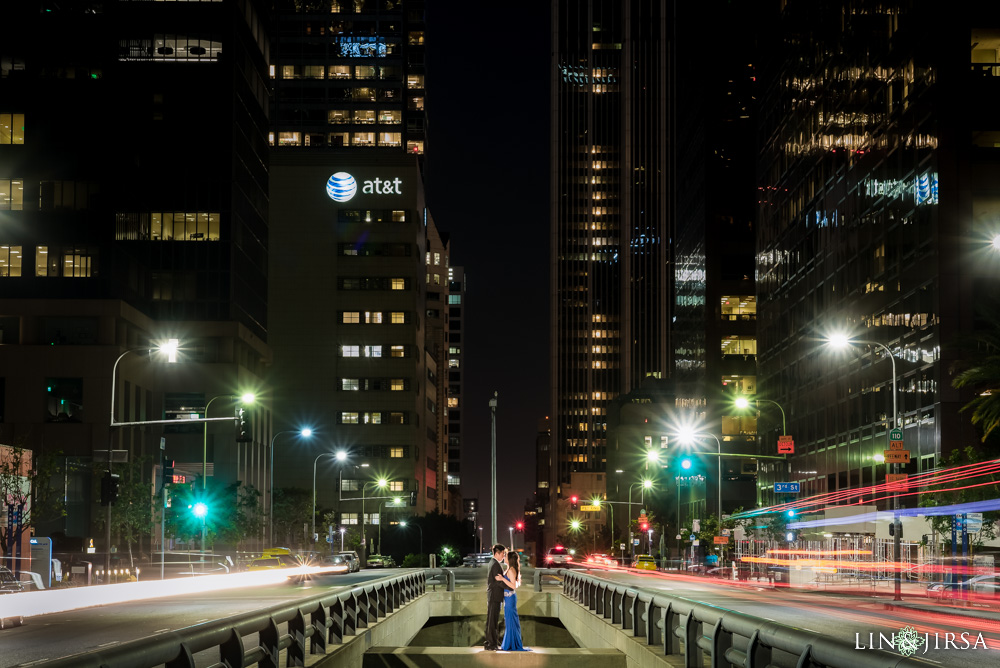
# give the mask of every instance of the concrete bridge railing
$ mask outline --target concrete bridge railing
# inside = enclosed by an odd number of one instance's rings
[[[184,629],[39,664],[51,668],[150,668],[161,665],[171,668],[195,668],[194,655],[205,650],[218,649],[220,661],[217,666],[261,666],[265,668],[278,668],[280,651],[287,650],[287,665],[305,666],[308,655],[323,655],[342,646],[349,637],[364,633],[382,619],[426,593],[428,580],[444,576],[448,591],[455,591],[455,573],[446,569],[426,569],[364,583],[347,591],[320,594],[307,598],[189,627]],[[247,649],[244,640],[249,637],[254,645]],[[418,630],[426,620],[414,619]]]
[[[910,668],[933,666],[930,662],[877,650],[858,651],[849,643],[742,613],[649,589],[640,588],[570,570],[539,569],[534,575],[536,590],[540,590],[542,577],[562,575],[564,595],[590,613],[590,619],[576,617],[561,604],[558,616],[575,637],[593,639],[593,647],[607,646],[606,628],[610,626],[614,632],[646,645],[662,657],[682,657],[685,668],[699,668],[707,663],[714,668],[737,666],[744,668],[768,668],[772,666],[844,668]],[[619,636],[611,639],[620,649],[624,646]]]

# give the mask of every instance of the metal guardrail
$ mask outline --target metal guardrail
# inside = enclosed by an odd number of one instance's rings
[[[266,668],[278,668],[280,650],[288,650],[287,665],[304,666],[307,649],[310,654],[326,654],[328,649],[343,644],[346,636],[352,636],[425,593],[428,580],[444,576],[448,591],[454,591],[455,575],[450,569],[427,569],[364,583],[344,592],[319,594],[298,601],[265,608],[179,630],[38,664],[51,668],[150,668],[161,665],[171,668],[195,668],[194,654],[218,647],[220,661],[209,668],[258,665]],[[256,645],[247,650],[243,639],[257,634]],[[287,624],[287,631],[282,633],[278,627]]]
[[[557,574],[563,576],[563,593],[592,612],[652,646],[662,649],[663,655],[683,655],[686,668],[700,668],[707,657],[712,668],[735,666],[745,668],[766,668],[774,666],[801,668],[913,668],[934,666],[929,662],[874,649],[858,651],[851,644],[811,632],[719,607],[652,590],[642,589],[564,569],[540,569],[535,572],[535,590],[540,591],[541,576]]]

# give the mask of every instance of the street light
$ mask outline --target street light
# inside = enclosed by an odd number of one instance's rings
[[[268,506],[269,516],[269,542],[273,547],[273,529],[274,525],[273,518],[273,496],[274,444],[279,435],[290,433],[297,433],[304,438],[308,438],[312,436],[312,430],[308,428],[303,428],[298,430],[286,430],[280,431],[274,434],[271,440],[269,448],[269,478],[268,493],[269,501]]]
[[[344,539],[346,531],[346,527],[340,527],[339,531],[341,536],[341,552],[345,551],[344,550]]]
[[[416,527],[420,533],[420,549],[419,562],[422,566],[423,560],[423,542],[422,527],[418,524],[412,522],[412,526]],[[409,527],[411,523],[406,520],[401,520],[399,524],[400,527],[404,528]],[[481,532],[482,527],[480,527]]]
[[[317,465],[320,458],[330,456],[335,457],[338,461],[342,461],[346,458],[346,454],[342,450],[337,452],[328,452],[319,454],[314,460],[313,473],[312,504],[312,533],[314,537],[316,534],[315,520],[316,512],[316,494],[317,486],[316,482],[317,474]]]
[[[178,339],[169,339],[154,348],[133,348],[125,350],[116,359],[113,365],[111,381],[110,412],[107,459],[109,476],[112,472],[112,461],[113,439],[111,428],[115,426],[116,384],[117,367],[120,361],[127,355],[134,352],[146,351],[150,353],[155,350],[166,355],[168,363],[177,363]],[[112,506],[110,502],[107,507],[107,514],[105,523],[106,529],[105,574],[110,573],[111,547],[111,512]],[[161,543],[161,569],[165,554],[164,547]],[[165,511],[160,521],[165,523]]]
[[[679,437],[682,443],[692,443],[696,438],[711,437],[716,441],[718,446],[718,467],[717,490],[718,494],[717,499],[717,508],[718,518],[721,526],[722,517],[721,486],[722,481],[721,472],[721,463],[722,455],[721,442],[718,437],[708,432],[695,433],[691,430],[682,428],[679,434]]]
[[[514,544],[513,535],[514,527],[510,525],[509,529],[510,545],[511,550],[515,549],[514,548]]]
[[[854,344],[863,344],[875,346],[884,351],[891,362],[892,378],[892,408],[893,412],[892,427],[895,431],[899,429],[897,374],[895,356],[890,348],[884,344],[871,340],[852,339],[843,333],[835,333],[827,339],[827,344],[837,349],[843,349]],[[901,548],[901,525],[898,514],[899,504],[898,489],[893,490],[894,529],[893,549],[896,568],[894,587],[894,601],[901,601],[901,574],[900,570]],[[900,465],[896,462],[893,466],[894,473],[898,474]]]
[[[755,399],[751,400],[741,396],[736,398],[734,403],[737,408],[744,409],[748,408],[752,400],[759,409],[759,403],[767,403],[772,404],[778,408],[782,416],[782,435],[786,435],[787,433],[785,414],[780,404],[772,400],[764,399]]]
[[[646,489],[651,489],[652,485],[652,480],[646,479],[630,484],[629,489],[628,514],[627,518],[629,522],[625,523],[630,527],[631,518],[632,490],[636,485],[642,485],[642,493],[640,505],[644,505],[644,494]],[[634,545],[632,539],[631,528],[629,532],[630,556],[634,557]]]
[[[362,488],[362,494],[361,515],[360,520],[361,524],[362,554],[363,563],[367,564],[368,551],[365,533],[365,518],[364,513],[365,491],[369,485],[374,485],[382,489],[388,485],[388,482],[384,477],[377,480],[363,483]],[[381,518],[378,519],[381,523]]]
[[[383,506],[394,507],[402,507],[402,497],[393,497],[391,501],[387,502],[382,500],[379,505],[379,511],[378,515],[379,519],[378,540],[378,544],[379,554],[383,554],[381,540],[381,529],[383,522],[382,510]]]
[[[203,455],[202,478],[202,490],[204,491],[207,486],[207,445],[208,423],[207,420],[203,426]],[[226,394],[212,397],[206,404],[204,417],[209,418],[209,409],[213,402],[220,398],[236,399],[236,395]],[[256,396],[252,393],[244,393],[240,398],[241,403],[245,405],[249,405],[253,403]],[[239,473],[239,444],[237,444],[237,476]]]

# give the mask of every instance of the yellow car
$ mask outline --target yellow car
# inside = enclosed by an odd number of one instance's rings
[[[276,556],[266,556],[253,559],[247,567],[247,571],[263,571],[283,568],[284,566],[281,560]]]
[[[657,571],[657,567],[654,558],[650,555],[638,555],[632,564],[632,568]]]

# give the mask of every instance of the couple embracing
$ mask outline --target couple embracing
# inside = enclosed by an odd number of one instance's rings
[[[487,582],[487,596],[488,606],[485,636],[485,650],[528,651],[522,644],[520,623],[517,611],[517,602],[516,589],[521,585],[519,556],[517,552],[509,552],[501,543],[493,546]],[[504,608],[505,631],[502,644],[498,643],[498,626],[501,601]]]

